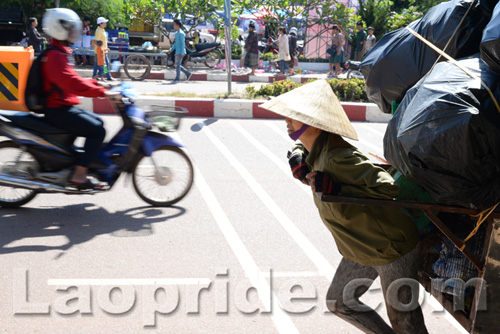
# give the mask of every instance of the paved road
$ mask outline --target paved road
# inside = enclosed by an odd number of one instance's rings
[[[196,167],[195,184],[187,197],[172,208],[150,208],[134,194],[130,183],[122,182],[111,192],[94,196],[41,195],[21,210],[0,209],[0,302],[0,332],[5,333],[250,333],[359,334],[352,326],[325,311],[324,294],[341,258],[330,235],[319,219],[310,191],[291,177],[285,156],[292,143],[286,136],[284,121],[185,118],[178,135],[186,145]],[[361,139],[357,146],[366,153],[382,154],[381,143],[386,124],[354,123]],[[459,333],[458,329],[426,301],[424,311],[430,333]],[[382,300],[378,282],[362,300],[374,307]],[[104,119],[109,129],[117,129],[119,118],[110,116]],[[290,290],[297,299],[290,301]],[[386,318],[382,307],[379,312]]]

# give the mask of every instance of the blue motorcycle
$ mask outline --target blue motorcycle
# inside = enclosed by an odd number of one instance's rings
[[[112,189],[123,172],[132,176],[133,187],[140,198],[153,206],[170,206],[184,198],[192,186],[193,180],[193,166],[180,141],[161,132],[172,132],[178,129],[182,116],[188,112],[184,108],[161,106],[149,106],[149,110],[140,108],[134,104],[139,96],[129,84],[124,83],[111,89],[120,92],[123,97],[115,104],[123,122],[123,126],[109,142],[104,143],[95,161],[90,165],[88,175],[108,184],[106,188],[95,190],[77,190],[70,184],[69,179],[81,148],[74,146],[75,136],[46,123],[43,116],[30,113],[0,110],[0,135],[9,138],[0,142],[0,206],[12,208],[21,206],[29,202],[39,193],[94,194]]]

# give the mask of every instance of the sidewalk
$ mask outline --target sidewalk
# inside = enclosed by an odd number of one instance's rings
[[[191,81],[227,81],[227,75],[226,71],[206,68],[207,67],[194,67],[189,69],[193,74]],[[232,82],[248,82],[271,83],[275,81],[285,80],[287,76],[271,73],[259,73],[253,76],[246,75],[239,72],[232,72]],[[154,67],[146,80],[173,80],[175,77],[175,70],[171,68],[166,69],[165,67]],[[313,74],[295,74],[289,78],[296,83],[304,83],[311,79],[327,79],[328,72],[317,72]],[[81,67],[75,66],[76,70],[82,77],[91,78],[92,76],[93,67]],[[121,73],[121,77],[124,79],[129,80],[122,68]],[[118,77],[118,73],[112,72],[113,77]],[[183,79],[185,74],[181,74]]]

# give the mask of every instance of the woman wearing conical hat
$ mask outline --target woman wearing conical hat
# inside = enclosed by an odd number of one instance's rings
[[[415,223],[398,208],[362,206],[322,202],[319,196],[313,196],[321,218],[335,239],[339,251],[343,256],[327,294],[327,305],[329,310],[366,333],[404,333],[419,334],[427,333],[418,299],[417,263],[420,251],[419,235]],[[393,199],[399,195],[399,189],[392,177],[383,169],[374,165],[356,148],[341,137],[357,140],[357,135],[329,84],[323,79],[300,87],[265,103],[261,107],[286,117],[287,130],[291,138],[302,142],[295,145],[289,157],[289,161],[294,177],[311,187],[312,191],[332,195],[382,199]],[[358,300],[379,275],[392,328],[372,309]]]

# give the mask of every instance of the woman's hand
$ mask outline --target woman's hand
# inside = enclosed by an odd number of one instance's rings
[[[306,178],[313,192],[320,192],[326,195],[338,195],[340,191],[340,185],[334,182],[328,174],[323,172],[318,171],[314,171],[307,174]]]

